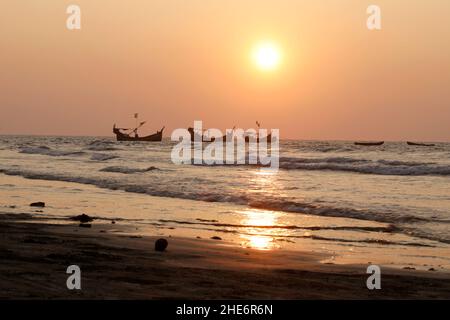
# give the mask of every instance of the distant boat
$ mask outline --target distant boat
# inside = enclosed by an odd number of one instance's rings
[[[191,136],[191,142],[197,141],[206,142],[211,142],[211,140],[206,137],[204,133],[200,134],[199,134],[196,132],[195,132],[194,128],[190,127],[187,129]]]
[[[195,132],[194,128],[191,127],[187,129],[191,136],[191,141],[193,142],[197,140],[197,141],[208,142],[213,142],[217,140],[220,141],[226,142],[227,140],[227,136],[225,135],[221,137],[216,138],[214,137],[209,137],[204,133],[208,131],[206,129],[202,134]],[[257,144],[258,142],[266,140],[269,144],[272,140],[272,138],[271,133],[266,136],[261,137],[257,134],[256,136],[249,137],[251,136],[247,135],[244,138],[245,142],[248,143],[251,141],[256,141]],[[257,120],[256,123],[258,127],[258,129],[260,128],[260,124]],[[230,142],[232,138],[232,133],[230,133]],[[234,132],[235,127],[233,127],[232,131]]]
[[[381,141],[377,142],[354,142],[355,145],[368,146],[376,146],[383,145],[384,143],[384,141]]]
[[[261,138],[262,141],[266,140],[268,142],[266,143],[270,143],[272,139],[271,134],[266,135],[268,136],[262,137],[256,137],[256,142],[259,143]],[[245,137],[245,142],[248,143],[250,142],[250,137],[248,136]]]
[[[136,128],[117,128],[115,123],[113,127],[113,132],[116,136],[117,141],[144,141],[149,142],[162,141],[162,136],[164,127],[159,131],[153,134],[145,136],[140,137],[138,134],[138,129],[142,127],[147,121],[140,122],[138,125],[138,114],[135,112],[134,117],[136,120]]]
[[[218,137],[219,138],[212,137],[208,137],[207,133],[206,135],[207,130],[206,130],[201,134],[195,132],[194,128],[190,127],[187,129],[191,136],[191,142],[199,141],[204,142],[213,142],[217,140],[220,141],[226,142],[226,136]]]
[[[256,121],[256,124],[258,128],[258,133],[256,137],[256,143],[259,143],[261,138],[262,142],[264,140],[266,140],[267,143],[270,143],[272,139],[271,134],[271,133],[266,136],[260,137],[259,134],[260,125],[259,121]],[[248,136],[245,137],[245,142],[250,142],[251,138]],[[253,138],[252,140],[254,140]]]
[[[435,146],[435,144],[418,143],[408,141],[407,140],[407,144],[413,146]]]
[[[116,136],[117,141],[140,141],[155,142],[162,141],[162,136],[164,128],[164,127],[160,130],[153,134],[145,136],[139,137],[136,131],[134,137],[129,134],[121,132],[121,130],[131,130],[129,129],[118,128],[114,125],[113,129],[113,133],[117,135]]]

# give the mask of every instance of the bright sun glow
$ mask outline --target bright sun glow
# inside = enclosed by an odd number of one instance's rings
[[[276,69],[279,65],[281,60],[281,54],[279,48],[275,44],[268,42],[264,42],[266,43],[259,44],[255,49],[253,53],[253,59],[259,69],[266,71],[272,70]]]

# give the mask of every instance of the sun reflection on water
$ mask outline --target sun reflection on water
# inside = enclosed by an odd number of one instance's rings
[[[242,246],[261,250],[270,250],[280,247],[276,242],[276,236],[282,236],[279,229],[271,228],[283,223],[279,222],[282,213],[274,211],[254,208],[250,208],[239,212],[242,217],[240,224],[249,227],[244,228],[243,233],[239,236],[243,239]],[[254,170],[249,180],[250,186],[248,192],[251,199],[253,194],[263,193],[265,197],[278,197],[282,196],[282,187],[277,179],[277,173],[272,171],[262,170]],[[252,203],[259,206],[265,206],[261,201],[257,201]]]
[[[245,233],[240,235],[243,240],[242,246],[261,250],[271,250],[279,247],[275,241],[275,237],[278,236],[276,230],[270,227],[277,226],[280,213],[273,211],[253,209],[249,209],[239,212],[243,217],[240,223],[244,226],[249,226],[243,230]]]

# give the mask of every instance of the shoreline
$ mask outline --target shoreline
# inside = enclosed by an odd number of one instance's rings
[[[343,265],[320,263],[326,256],[320,253],[281,250],[263,251],[233,246],[224,241],[207,239],[191,239],[179,237],[164,237],[170,242],[166,252],[154,252],[154,243],[158,236],[138,236],[130,234],[119,224],[94,224],[91,229],[77,227],[79,225],[49,224],[27,214],[0,214],[0,281],[1,285],[0,299],[450,299],[450,278],[447,272],[438,272],[382,268],[382,290],[368,290],[365,283],[369,275],[366,271],[367,265]],[[66,268],[74,263],[80,266],[82,275],[82,289],[71,291],[66,288]]]
[[[98,227],[98,223],[109,223],[113,220],[120,221],[119,225],[123,228],[125,224],[129,226],[129,232],[135,235],[157,235],[163,237],[174,236],[194,239],[198,236],[207,239],[213,236],[219,236],[224,240],[240,247],[249,247],[260,250],[288,250],[324,253],[330,258],[320,261],[338,264],[356,264],[365,265],[369,263],[401,269],[413,269],[425,271],[433,268],[439,272],[450,272],[448,245],[424,238],[417,238],[407,233],[397,232],[391,228],[390,224],[344,217],[334,217],[249,208],[245,206],[218,202],[210,202],[153,196],[118,190],[111,190],[80,183],[25,178],[0,174],[2,176],[0,212],[18,214],[29,212],[35,217],[34,221],[44,221],[48,223],[64,224],[71,223],[68,218],[83,213],[96,218],[94,226]],[[45,199],[46,207],[35,210],[29,207],[29,202]],[[271,228],[260,228],[267,225]]]

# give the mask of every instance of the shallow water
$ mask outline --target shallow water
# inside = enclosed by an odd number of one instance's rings
[[[87,137],[55,137],[1,136],[0,142],[0,182],[0,204],[8,211],[23,212],[31,201],[45,201],[50,205],[37,214],[56,218],[83,212],[107,219],[121,219],[125,222],[138,225],[138,232],[208,237],[216,235],[240,245],[261,249],[289,248],[332,252],[333,262],[351,262],[377,258],[384,263],[432,265],[444,268],[449,265],[450,219],[450,143],[437,143],[435,147],[412,147],[403,143],[389,142],[382,146],[368,147],[355,146],[352,142],[334,141],[281,141],[280,146],[280,171],[266,172],[255,166],[210,166],[174,165],[169,158],[173,142],[149,143],[116,142],[109,138]]]

